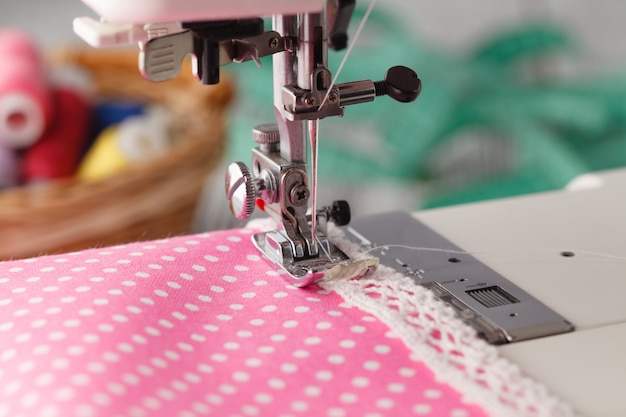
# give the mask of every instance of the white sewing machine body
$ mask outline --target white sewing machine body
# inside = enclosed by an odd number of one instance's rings
[[[626,415],[623,391],[626,386],[626,289],[624,251],[626,247],[626,198],[623,193],[626,183],[626,172],[603,174],[599,187],[552,193],[422,212],[415,215],[422,222],[543,303],[573,324],[575,331],[500,346],[501,352],[585,414],[596,417],[616,417]],[[212,58],[214,67],[233,61],[239,62],[270,54],[274,55],[275,110],[278,126],[254,134],[260,147],[253,152],[253,173],[241,162],[229,167],[227,188],[233,212],[242,219],[247,217],[260,198],[266,200],[266,211],[283,224],[283,231],[258,237],[257,244],[279,264],[287,251],[292,258],[303,251],[313,256],[318,250],[334,252],[322,233],[317,243],[308,226],[311,218],[307,213],[308,191],[306,160],[305,123],[326,117],[343,114],[343,106],[373,100],[378,92],[371,80],[331,86],[325,60],[326,38],[312,29],[325,26],[329,10],[341,1],[307,0],[159,1],[83,0],[113,26],[81,21],[79,31],[94,44],[122,43],[139,41],[142,47],[144,73],[158,81],[158,74],[175,75],[177,67],[159,68],[160,50],[179,49],[172,62],[188,54],[201,54],[193,40],[209,26],[191,28],[186,32],[175,25],[153,38],[147,24],[175,22],[202,22],[273,15],[274,31],[250,34],[237,41],[223,38],[206,38],[216,52]],[[324,274],[326,265],[306,264],[314,273],[294,277],[310,284]],[[333,207],[320,214],[322,223],[336,215]],[[588,255],[592,252],[620,255],[621,259]],[[200,78],[207,84],[220,78],[208,73]],[[321,108],[320,101],[330,98],[330,107]],[[369,263],[362,266],[361,274],[376,266]],[[412,82],[410,88],[419,95],[419,86]],[[574,256],[562,256],[564,252],[572,252]],[[291,262],[297,270],[301,263]],[[339,255],[339,264],[346,260]]]
[[[626,299],[626,170],[617,170],[578,179],[567,190],[421,212],[416,217],[528,292],[567,318],[576,327],[574,332],[499,346],[501,353],[521,366],[523,370],[553,390],[585,415],[597,417],[618,417],[626,415]],[[575,256],[567,257],[561,256],[561,251],[571,251]]]

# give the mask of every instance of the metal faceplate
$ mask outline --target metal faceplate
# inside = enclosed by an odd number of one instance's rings
[[[479,335],[490,343],[500,344],[532,339],[571,331],[575,328],[571,323],[522,289],[463,250],[406,212],[392,212],[359,217],[355,219],[344,229],[348,238],[368,251],[369,255],[378,257],[381,263],[412,278],[416,283],[430,289],[442,300],[454,308],[461,319],[476,329]]]

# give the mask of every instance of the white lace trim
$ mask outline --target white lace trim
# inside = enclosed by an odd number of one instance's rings
[[[489,415],[496,417],[512,416],[519,417],[573,417],[578,415],[569,404],[558,398],[543,385],[524,374],[518,366],[500,355],[497,349],[478,337],[474,329],[458,319],[454,311],[425,288],[417,285],[410,279],[382,265],[375,274],[360,279],[323,281],[320,285],[325,289],[336,292],[347,302],[374,316],[384,323],[399,337],[418,359],[424,362],[434,373],[437,380],[448,384],[463,395],[464,400],[480,405]],[[329,231],[333,241],[353,258],[359,258],[358,247],[347,240],[335,229]]]

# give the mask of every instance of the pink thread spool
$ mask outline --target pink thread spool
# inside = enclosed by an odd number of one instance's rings
[[[53,91],[54,104],[56,109],[56,116],[54,121],[44,134],[41,139],[25,151],[22,163],[22,178],[27,182],[43,181],[58,178],[69,177],[75,174],[84,145],[88,137],[91,120],[91,110],[88,104],[80,94],[68,89],[58,89]]]
[[[53,117],[53,108],[47,85],[46,76],[41,55],[32,40],[25,34],[17,30],[9,29],[0,30],[0,144],[16,149],[22,149],[31,145],[39,139],[51,122]]]

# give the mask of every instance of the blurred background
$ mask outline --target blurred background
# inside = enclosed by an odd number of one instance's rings
[[[385,70],[394,65],[406,65],[416,70],[423,82],[422,94],[414,104],[403,105],[382,97],[371,103],[346,108],[346,117],[323,120],[320,129],[319,201],[325,205],[336,199],[348,199],[354,215],[394,209],[417,210],[563,188],[572,178],[586,172],[626,166],[626,76],[626,3],[619,0],[482,0],[462,1],[420,0],[378,0],[376,8],[337,82],[384,78]],[[219,159],[209,171],[193,217],[191,231],[218,229],[242,225],[231,217],[223,190],[224,166],[237,159],[249,164],[252,126],[273,121],[270,59],[265,58],[261,71],[252,63],[232,65],[222,70],[230,76],[235,93],[233,102],[229,102],[224,147],[214,148]],[[31,36],[45,55],[59,46],[82,49],[84,45],[71,30],[74,16],[96,16],[78,0],[1,0],[0,5],[0,27],[20,28]],[[354,32],[368,2],[360,1],[350,29]],[[335,72],[344,53],[329,52],[330,69]],[[166,119],[161,109],[145,112]],[[161,193],[172,192],[166,186]]]

